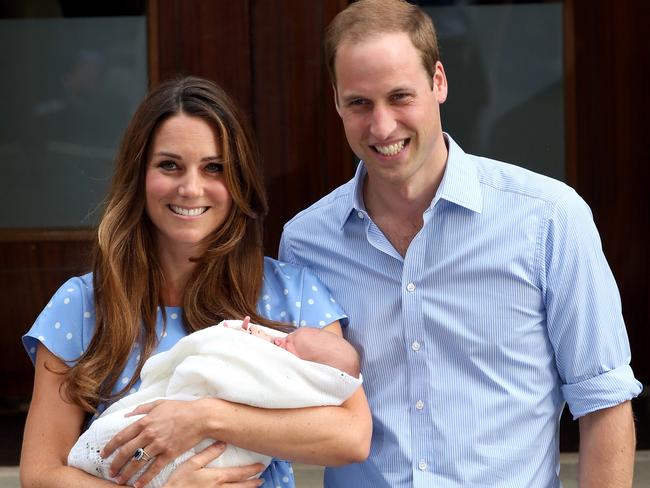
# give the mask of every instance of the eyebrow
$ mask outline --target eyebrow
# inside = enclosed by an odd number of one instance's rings
[[[414,91],[413,88],[408,87],[404,86],[405,87],[397,87],[393,89],[389,92],[389,95],[397,93],[409,92],[409,93]]]
[[[174,153],[169,152],[165,151],[161,151],[154,153],[154,156],[160,156],[169,157],[169,158],[181,160],[182,158],[181,156]],[[208,156],[201,159],[201,161],[221,161],[222,163],[222,159],[220,155],[216,155],[212,156]]]

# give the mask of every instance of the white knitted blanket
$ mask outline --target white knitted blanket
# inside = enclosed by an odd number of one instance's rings
[[[141,374],[142,383],[138,391],[121,399],[106,410],[80,437],[69,453],[68,464],[105,479],[111,479],[108,473],[112,457],[101,459],[98,453],[113,436],[143,416],[123,417],[138,405],[160,398],[183,400],[190,400],[203,397],[213,397],[263,408],[296,408],[340,404],[358,388],[362,381],[332,367],[300,359],[282,348],[236,329],[241,327],[241,321],[229,320],[226,328],[223,323],[192,333],[178,341],[170,350],[153,356],[146,361]],[[213,467],[239,466],[260,462],[268,467],[271,457],[228,445],[225,452],[208,466]],[[146,487],[161,488],[177,466],[212,443],[213,439],[206,439],[192,449],[182,454],[162,470]],[[257,325],[270,335],[280,337],[285,333]],[[131,483],[147,468],[146,464],[127,484]]]

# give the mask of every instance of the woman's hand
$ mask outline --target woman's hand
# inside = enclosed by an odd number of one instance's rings
[[[262,464],[257,464],[240,467],[228,468],[209,468],[204,466],[224,453],[226,445],[221,442],[216,442],[186,461],[171,475],[164,488],[188,487],[189,486],[198,488],[203,486],[216,487],[243,488],[255,488],[260,486],[265,482],[260,479],[247,479],[265,469]]]
[[[136,482],[136,486],[144,486],[160,472],[162,468],[181,454],[193,447],[206,437],[201,420],[205,415],[201,411],[201,400],[184,401],[170,400],[160,400],[141,405],[128,415],[145,415],[145,416],[119,432],[106,444],[101,455],[105,458],[115,452],[115,456],[111,464],[110,471],[111,476],[117,476],[116,481],[121,485],[131,478],[141,467],[141,461],[134,460],[133,456],[137,449],[143,448],[148,456],[154,459]]]

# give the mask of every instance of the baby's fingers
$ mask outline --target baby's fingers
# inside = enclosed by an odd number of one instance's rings
[[[247,316],[243,319],[241,326],[241,328],[244,330],[248,330],[249,328],[250,318],[251,317]]]
[[[206,468],[205,466],[216,459],[224,452],[226,445],[222,442],[216,442],[187,460],[172,474],[165,486],[170,487],[203,486],[237,488],[255,488],[263,484],[263,480],[251,478],[261,473],[265,466],[260,463],[241,467],[223,468]],[[140,479],[135,485],[140,484]]]
[[[264,469],[264,464],[256,464],[238,467],[224,468],[204,468],[210,475],[217,486],[226,486],[230,488],[254,488],[262,485],[264,481],[257,478],[250,479],[260,474]]]
[[[197,469],[202,468],[220,456],[226,450],[226,444],[220,440],[210,445],[202,451],[196,454],[183,463],[185,465],[189,465]]]

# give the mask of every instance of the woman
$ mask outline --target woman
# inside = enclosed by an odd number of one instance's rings
[[[83,429],[87,412],[100,413],[107,405],[139,386],[139,371],[148,356],[168,349],[184,335],[226,319],[250,316],[254,322],[276,327],[278,322],[319,325],[340,335],[343,314],[319,280],[308,271],[262,257],[262,219],[266,212],[265,190],[249,133],[236,107],[222,90],[211,82],[191,77],[164,83],[152,91],[135,113],[122,142],[105,211],[98,229],[92,274],[71,279],[59,289],[23,340],[36,366],[34,392],[27,420],[21,459],[22,486],[102,486],[107,483],[66,465],[67,453]],[[359,461],[367,457],[370,439],[370,414],[361,389],[341,406],[288,410],[265,410],[208,398],[189,402],[161,401],[139,407],[134,413],[147,415],[115,436],[103,449],[103,457],[117,451],[111,467],[117,483],[124,483],[150,459],[154,459],[134,486],[144,486],[163,466],[207,436],[271,456],[315,464],[336,465]],[[260,480],[245,480],[260,471],[260,466],[216,469],[202,467],[224,449],[218,442],[178,468],[166,486],[259,486]],[[289,464],[275,460],[260,478],[269,486],[292,486],[293,480]]]

